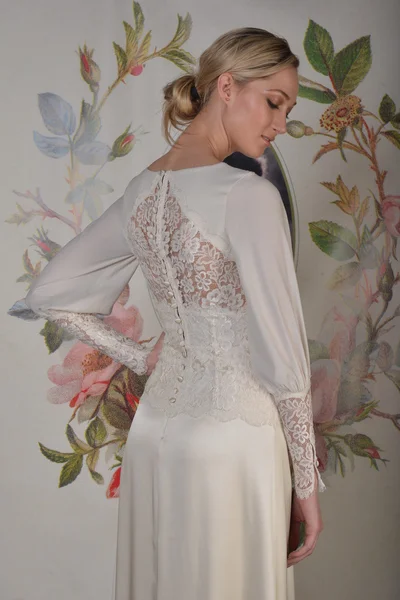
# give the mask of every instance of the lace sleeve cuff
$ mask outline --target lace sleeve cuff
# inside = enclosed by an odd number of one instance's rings
[[[36,312],[41,316],[56,323],[63,328],[69,333],[84,343],[89,345],[99,350],[117,362],[126,366],[137,374],[142,375],[146,374],[147,370],[147,365],[146,360],[150,351],[142,345],[123,335],[104,323],[100,318],[93,314],[79,313],[59,310],[47,309]]]
[[[298,397],[288,397],[280,399],[277,403],[278,410],[280,415],[292,463],[293,471],[294,487],[297,498],[304,499],[312,495],[315,489],[317,480],[319,491],[323,492],[326,488],[322,480],[318,470],[318,460],[316,456],[315,441],[311,400],[311,391]]]

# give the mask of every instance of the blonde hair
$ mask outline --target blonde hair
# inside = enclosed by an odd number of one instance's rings
[[[199,60],[197,73],[186,74],[169,83],[164,87],[163,124],[163,133],[168,142],[172,145],[171,129],[174,128],[180,131],[196,117],[209,100],[216,86],[218,78],[222,73],[229,72],[238,84],[244,84],[253,80],[270,76],[287,67],[298,68],[299,60],[291,51],[287,41],[283,38],[262,29],[247,27],[232,30],[222,35],[202,53]]]

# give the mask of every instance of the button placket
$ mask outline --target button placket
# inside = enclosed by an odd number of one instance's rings
[[[168,179],[164,173],[162,180],[161,195],[159,209],[154,212],[158,212],[157,225],[157,237],[162,255],[161,264],[162,280],[167,289],[166,294],[168,298],[168,302],[170,307],[175,310],[175,315],[174,319],[177,326],[177,333],[180,338],[179,346],[180,346],[183,358],[187,357],[188,353],[186,348],[186,344],[184,330],[178,306],[179,301],[176,296],[173,279],[169,270],[168,259],[162,239],[162,233],[164,229],[163,218],[164,208],[168,193]],[[177,400],[177,396],[179,392],[179,387],[175,387],[173,393],[175,394],[168,400],[173,405]],[[178,373],[176,380],[180,385],[183,381],[183,375]],[[185,370],[185,364],[182,362],[182,374]]]

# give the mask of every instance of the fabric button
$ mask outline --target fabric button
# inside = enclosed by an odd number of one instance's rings
[[[182,383],[184,380],[185,379],[181,376],[179,376],[178,375],[177,380]]]
[[[174,397],[173,397],[169,399],[169,402],[173,404],[174,403],[176,402],[176,398]]]
[[[178,331],[179,334],[183,334],[183,329],[181,328],[179,328]]]
[[[174,293],[172,291],[168,291],[167,293],[169,297],[173,298],[174,297]]]
[[[176,317],[175,322],[179,324],[182,323],[182,319],[178,318],[177,319]]]
[[[178,344],[181,346],[185,346],[185,341],[182,341]]]
[[[179,389],[177,388],[176,389],[175,387],[174,392],[176,395],[179,391]]]
[[[164,282],[164,284],[169,286],[170,284],[169,280],[164,280],[163,284]]]

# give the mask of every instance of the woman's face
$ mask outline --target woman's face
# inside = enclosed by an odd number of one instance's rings
[[[286,121],[290,111],[296,103],[296,99],[298,92],[298,77],[297,68],[289,67],[267,78],[258,79],[241,86],[232,81],[230,74],[222,75],[219,82],[219,92],[224,101],[225,106],[222,117],[224,129],[228,138],[231,151],[236,151],[253,158],[259,158],[277,135],[286,132]]]

